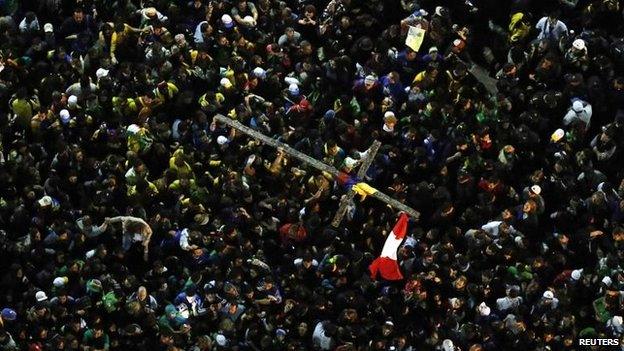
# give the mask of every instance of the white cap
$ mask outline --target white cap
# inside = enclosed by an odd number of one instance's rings
[[[579,50],[583,50],[586,48],[585,41],[582,39],[575,39],[572,45],[575,49]]]
[[[221,135],[217,137],[217,144],[219,145],[223,145],[229,142],[228,138],[222,135]]]
[[[376,80],[376,78],[372,75],[367,75],[365,78],[365,83],[368,84],[373,84]]]
[[[608,286],[610,286],[612,284],[612,280],[609,276],[605,276],[604,278],[603,276],[602,283]]]
[[[44,23],[43,29],[45,33],[49,33],[53,32],[54,29],[52,24],[50,23],[46,23],[45,25]]]
[[[248,15],[249,16],[245,16],[243,19],[244,22],[248,23],[252,23],[254,21],[253,17]]]
[[[554,297],[554,293],[552,291],[548,290],[543,293],[543,297],[547,299],[553,299]]]
[[[226,28],[230,28],[233,27],[234,24],[232,19],[230,15],[226,14],[224,14],[221,18],[221,20]]]
[[[66,109],[64,109],[60,111],[60,118],[62,123],[67,123],[71,118],[69,111]]]
[[[530,188],[531,192],[533,192],[533,193],[538,195],[540,194],[542,190],[540,186],[538,185],[532,185]]]
[[[96,76],[98,79],[108,75],[110,71],[103,68],[99,68],[96,72]]]
[[[551,141],[556,142],[557,142],[562,139],[565,135],[565,131],[563,129],[559,128],[551,135]]]
[[[388,119],[389,118],[395,117],[395,113],[392,111],[386,111],[384,114],[384,120]]]
[[[574,280],[579,280],[582,274],[583,270],[584,269],[576,269],[578,270],[573,270],[571,274],[571,278]]]
[[[67,278],[65,277],[56,277],[53,281],[53,285],[58,288],[64,286],[67,281]]]
[[[38,204],[42,207],[52,206],[53,201],[51,197],[46,195],[47,196],[43,196],[42,198],[38,200]]]
[[[442,349],[445,351],[454,351],[455,349],[455,347],[451,339],[445,339],[442,343]]]
[[[140,131],[140,127],[139,126],[135,124],[132,124],[127,127],[127,132],[130,133],[135,134],[139,132]]]
[[[255,77],[262,79],[266,78],[266,71],[261,67],[256,67],[252,72]]]
[[[579,112],[583,111],[584,107],[582,102],[579,100],[575,100],[572,106],[572,108],[575,112]]]
[[[435,46],[433,46],[429,48],[428,52],[430,53],[434,52],[438,52],[438,48]]]
[[[215,338],[215,340],[219,346],[225,347],[227,344],[227,340],[225,336],[221,334],[218,334]]]
[[[620,327],[622,325],[623,321],[623,320],[622,316],[614,316],[612,319],[612,325],[616,327]]]
[[[222,86],[227,89],[231,88],[233,85],[229,79],[224,77],[220,81],[221,86]]]
[[[185,42],[185,38],[184,34],[180,33],[174,36],[174,41],[175,39],[176,43],[181,43]]]
[[[45,292],[43,291],[38,291],[35,295],[36,300],[39,302],[47,300],[48,298]]]
[[[354,167],[357,162],[356,160],[350,157],[346,157],[345,159],[345,163],[346,167],[350,169]]]
[[[289,85],[288,90],[291,95],[295,96],[299,95],[299,89],[298,85],[293,83]]]
[[[477,309],[479,312],[481,316],[489,316],[489,315],[491,312],[490,306],[489,308],[484,301],[479,305],[478,305]]]
[[[76,106],[78,101],[78,100],[77,96],[73,95],[70,95],[68,99],[68,105],[71,106]]]
[[[298,79],[290,76],[286,76],[284,79],[285,82],[290,85],[292,84],[299,85],[300,83]]]

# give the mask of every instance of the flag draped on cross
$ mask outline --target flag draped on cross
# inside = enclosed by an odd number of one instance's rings
[[[398,221],[395,225],[392,231],[387,237],[380,256],[373,261],[369,267],[372,279],[376,279],[378,275],[387,280],[400,280],[404,278],[400,271],[397,260],[397,252],[406,235],[409,216],[406,213],[402,213]]]
[[[371,195],[377,192],[377,189],[374,188],[366,183],[361,181],[359,178],[351,176],[345,172],[341,172],[337,178],[338,182],[357,194],[361,196],[362,201],[369,195]]]

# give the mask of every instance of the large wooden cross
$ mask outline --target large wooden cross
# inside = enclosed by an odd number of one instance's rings
[[[218,114],[213,118],[218,122],[223,123],[268,145],[273,147],[282,149],[284,153],[299,160],[305,164],[324,172],[328,173],[335,177],[339,177],[343,173],[334,167],[309,156],[299,151],[284,143],[280,142],[265,135],[230,118]],[[416,221],[420,216],[419,212],[399,201],[378,190],[370,196],[382,201],[392,207],[405,212]],[[361,160],[361,164],[357,174],[357,178],[363,180],[381,145],[380,141],[375,141],[366,153],[366,156]],[[338,227],[342,220],[350,203],[352,202],[355,195],[355,191],[349,191],[346,195],[342,197],[339,207],[332,222],[332,226]]]

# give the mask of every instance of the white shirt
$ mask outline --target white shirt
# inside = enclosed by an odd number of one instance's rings
[[[582,111],[577,112],[570,108],[567,113],[564,117],[563,124],[567,126],[576,121],[581,121],[586,124],[586,128],[589,128],[591,118],[593,111],[592,107],[588,102],[583,101],[584,106]]]
[[[318,347],[322,350],[331,350],[333,346],[333,340],[324,334],[323,322],[318,322],[314,330],[312,338],[314,346]]]
[[[568,32],[567,26],[563,22],[558,20],[554,25],[551,25],[548,20],[548,17],[543,17],[537,22],[536,27],[540,32],[537,38],[539,40],[544,39],[548,39],[559,40],[562,36],[567,34]]]
[[[496,300],[498,311],[502,311],[517,307],[522,303],[522,299],[521,297],[511,298],[507,296],[506,297],[500,298]]]

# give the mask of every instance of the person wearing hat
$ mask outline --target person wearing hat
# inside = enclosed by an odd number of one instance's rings
[[[358,101],[361,102],[367,99],[374,101],[380,101],[383,95],[383,90],[381,85],[379,81],[376,76],[369,74],[362,79],[355,81],[353,88],[354,94]]]
[[[226,14],[223,14],[221,17],[220,21],[223,29],[224,29],[227,31],[231,31],[235,27],[235,23],[230,15]]]
[[[439,65],[443,63],[444,61],[444,56],[440,54],[438,48],[435,46],[431,46],[428,50],[426,55],[423,56],[421,60],[425,66],[427,66],[431,63],[435,63]]]
[[[162,333],[169,333],[170,335],[181,334],[186,334],[190,333],[191,329],[190,325],[185,323],[185,319],[180,316],[177,309],[174,304],[170,304],[165,307],[163,315],[159,318],[158,323],[159,331]]]
[[[578,124],[581,128],[582,131],[588,130],[593,112],[592,105],[585,101],[580,99],[574,99],[571,106],[566,114],[563,119],[564,126],[576,125]]]
[[[8,308],[3,308],[1,312],[0,313],[0,327],[4,329],[7,328],[8,324],[16,320],[17,318],[17,314],[14,309]]]
[[[582,39],[579,38],[574,40],[571,47],[566,51],[564,58],[566,62],[569,66],[573,67],[578,70],[585,71],[589,68],[590,58],[588,54],[588,50],[586,46],[586,42]]]
[[[123,232],[122,243],[122,248],[127,252],[138,245],[142,247],[143,254],[142,256],[145,261],[147,261],[149,256],[149,246],[152,234],[152,229],[149,224],[140,218],[131,216],[116,216],[118,217],[107,218],[106,222],[108,222],[109,226],[114,224],[121,223]]]
[[[618,315],[616,315],[607,321],[606,326],[606,327],[609,332],[610,336],[617,337],[617,338],[621,337],[624,333],[623,317]]]
[[[143,29],[156,21],[164,22],[168,21],[169,18],[161,13],[154,7],[146,7],[136,11],[137,14],[140,14],[141,18],[141,24],[140,28]]]

